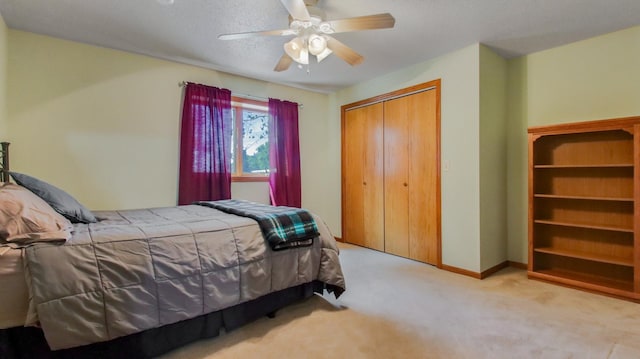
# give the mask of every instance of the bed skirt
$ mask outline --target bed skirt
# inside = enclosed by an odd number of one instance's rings
[[[261,317],[274,314],[277,310],[301,300],[311,297],[314,292],[322,293],[324,289],[324,283],[316,281],[275,292],[235,306],[187,320],[148,330],[109,341],[73,348],[56,351],[51,351],[47,344],[43,333],[39,328],[29,327],[18,327],[0,330],[0,358],[122,358],[122,356],[140,358],[152,358],[198,340],[218,336],[221,330],[230,331]]]

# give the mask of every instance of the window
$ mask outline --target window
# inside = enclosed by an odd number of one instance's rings
[[[269,144],[268,121],[269,115],[267,102],[245,99],[244,98],[232,97],[232,106],[233,130],[231,156],[232,181],[267,181],[269,172]]]

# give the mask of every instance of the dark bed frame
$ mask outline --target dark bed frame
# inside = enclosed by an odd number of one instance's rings
[[[6,329],[0,329],[0,358],[6,359],[31,358],[141,358],[152,358],[201,339],[217,337],[223,329],[228,332],[264,316],[274,318],[276,310],[310,297],[315,293],[323,293],[325,286],[324,282],[314,281],[272,293],[253,300],[191,319],[167,325],[107,341],[69,349],[51,351],[40,328],[32,327],[17,327]],[[0,182],[9,182],[9,142],[1,142]]]
[[[9,142],[1,142],[0,145],[0,182],[5,182],[3,183],[9,182]]]
[[[17,327],[0,330],[0,358],[12,359],[53,358],[152,358],[201,339],[217,337],[223,328],[226,333],[265,316],[273,318],[277,310],[312,296],[314,292],[322,293],[324,286],[323,282],[316,281],[271,293],[253,300],[218,311],[187,320],[152,329],[107,341],[74,348],[55,351],[50,350],[41,329],[33,327]]]

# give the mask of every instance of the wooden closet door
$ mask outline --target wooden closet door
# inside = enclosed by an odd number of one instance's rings
[[[408,157],[409,209],[409,258],[435,265],[438,265],[439,245],[439,229],[440,217],[438,192],[439,147],[438,138],[439,128],[437,118],[437,91],[432,89],[403,98],[409,115],[406,119],[409,123],[408,139],[409,153]]]
[[[347,242],[379,250],[384,250],[384,215],[383,149],[383,105],[380,103],[350,110],[345,113],[343,126],[343,237]]]
[[[384,103],[384,164],[385,170],[384,174],[385,232],[385,252],[405,257],[409,257],[409,212],[408,155],[409,122],[406,117],[410,116],[409,109],[406,105],[405,96],[397,99],[389,100]]]
[[[438,266],[439,244],[439,227],[440,219],[438,189],[439,145],[438,140],[437,105],[438,101],[435,89],[394,99],[385,102],[385,251]]]

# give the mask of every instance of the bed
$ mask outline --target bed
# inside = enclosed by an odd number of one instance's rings
[[[217,336],[222,330],[229,331],[262,316],[271,315],[286,305],[325,291],[339,296],[345,289],[336,243],[322,219],[303,210],[288,218],[299,219],[307,215],[313,220],[295,224],[295,230],[277,225],[287,237],[272,236],[264,227],[265,212],[285,210],[269,206],[262,208],[243,201],[201,202],[186,206],[129,210],[89,212],[83,215],[95,216],[96,222],[81,220],[68,227],[67,218],[54,217],[56,235],[37,235],[19,243],[10,241],[16,236],[7,235],[0,249],[0,326],[0,357],[120,357],[125,353],[130,357],[153,357],[198,339]],[[18,184],[4,184],[1,190],[28,196],[38,193],[38,189],[25,189],[15,173],[11,173]],[[9,182],[8,144],[3,144],[2,181]],[[255,214],[255,218],[237,215],[238,209]],[[55,210],[53,216],[62,214],[54,202],[48,202]]]

